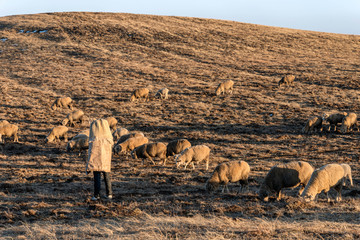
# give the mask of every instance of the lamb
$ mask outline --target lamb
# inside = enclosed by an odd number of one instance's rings
[[[354,113],[349,113],[348,115],[343,118],[341,128],[340,126],[340,131],[343,133],[345,133],[349,131],[349,130],[355,126],[357,126],[357,115]]]
[[[336,130],[337,124],[342,123],[343,118],[348,114],[345,112],[342,113],[335,113],[330,115],[325,113],[323,116],[323,121],[328,121],[330,125],[328,131],[331,131],[331,127],[333,126],[335,132]]]
[[[259,198],[265,201],[268,201],[270,193],[275,192],[277,201],[281,199],[281,190],[284,188],[294,188],[300,185],[299,196],[303,191],[305,186],[308,182],[314,169],[309,163],[302,161],[293,161],[288,163],[280,164],[273,166],[269,171],[260,187],[259,192]]]
[[[311,201],[315,199],[317,195],[323,191],[326,193],[328,202],[330,202],[330,199],[328,193],[331,188],[335,189],[337,191],[337,195],[335,199],[337,201],[341,201],[341,191],[343,184],[345,173],[344,168],[339,164],[327,164],[318,169],[315,170],[312,175],[301,196],[306,202]]]
[[[141,158],[148,158],[155,166],[155,163],[152,158],[154,157],[158,157],[161,159],[163,159],[163,165],[167,164],[166,163],[166,146],[164,143],[158,142],[156,143],[152,143],[144,144],[140,146],[135,148],[131,153],[131,154],[134,159]],[[144,163],[144,159],[142,163],[143,165]]]
[[[17,125],[8,123],[9,124],[6,124],[1,127],[0,128],[0,142],[3,142],[2,137],[3,135],[7,137],[14,137],[14,142],[18,142],[18,131],[19,129]],[[5,120],[4,120],[4,121],[8,122]]]
[[[73,100],[69,97],[64,97],[60,98],[57,98],[54,102],[51,107],[51,109],[55,111],[58,108],[64,107],[65,108],[67,107],[71,109],[72,110],[73,110],[72,101]]]
[[[113,132],[112,136],[113,134],[113,139],[116,140],[120,138],[120,137],[124,135],[129,134],[129,131],[125,128],[118,128]]]
[[[141,98],[145,98],[145,101],[147,101],[149,97],[149,89],[145,88],[139,88],[141,89],[136,89],[132,94],[130,98],[131,103],[132,102],[136,100],[137,99]]]
[[[89,146],[89,136],[85,134],[78,134],[69,141],[66,148],[67,152],[73,151],[75,150],[79,150],[79,155],[80,157],[81,150],[87,150]]]
[[[226,81],[225,81],[219,84],[216,90],[216,92],[215,92],[218,97],[221,94],[232,94],[234,82],[232,80],[228,80]]]
[[[46,141],[47,142],[53,142],[55,140],[59,140],[61,136],[62,137],[63,137],[66,143],[68,141],[68,137],[67,133],[69,129],[65,126],[59,125],[61,126],[57,126],[52,129],[50,134],[47,136]]]
[[[186,169],[187,165],[191,163],[193,168],[194,169],[195,169],[194,162],[198,163],[204,160],[206,161],[206,170],[208,170],[209,161],[210,149],[210,148],[205,145],[197,145],[186,149],[176,156],[176,168],[184,164],[184,169]]]
[[[6,120],[1,120],[0,123],[0,128],[10,123]]]
[[[188,140],[184,139],[177,139],[179,140],[174,140],[168,143],[167,148],[167,152],[166,154],[168,158],[168,156],[172,156],[180,153],[187,148],[191,147],[191,143]]]
[[[110,129],[115,129],[116,127],[116,125],[118,121],[113,117],[109,117],[105,119],[108,121],[108,122]]]
[[[345,186],[346,178],[350,181],[350,186],[353,186],[352,175],[351,171],[351,167],[347,164],[340,164],[340,166],[342,166],[344,170],[344,177],[343,186]]]
[[[286,86],[292,85],[295,79],[295,76],[293,75],[287,75],[283,77],[282,77],[280,81],[278,82],[278,86],[281,87],[283,85],[288,85]]]
[[[248,186],[248,179],[250,168],[248,164],[244,161],[231,161],[233,162],[222,163],[217,166],[214,171],[212,175],[208,180],[206,184],[206,188],[208,192],[214,191],[220,186],[218,185],[223,185],[222,194],[225,188],[227,189],[227,192],[229,192],[227,185],[230,181],[231,183],[240,182],[240,187],[239,191],[241,190],[243,185]]]
[[[117,142],[116,145],[117,145],[129,139],[129,138],[136,137],[144,137],[144,134],[141,132],[135,132],[127,134],[126,134],[120,137]]]
[[[113,148],[115,154],[118,154],[122,152],[130,151],[134,150],[137,147],[142,145],[148,143],[148,139],[145,137],[141,136],[139,137],[134,137],[130,138],[123,142],[114,146],[114,150]]]
[[[65,126],[69,123],[70,125],[75,126],[75,122],[78,121],[80,121],[82,124],[84,120],[84,112],[81,110],[75,110],[67,115],[65,119],[62,121],[62,125]]]
[[[302,130],[303,133],[308,133],[316,131],[314,130],[316,129],[320,131],[322,131],[322,117],[318,116],[314,116],[309,119],[306,124]]]
[[[168,94],[169,90],[167,88],[163,88],[159,90],[158,90],[156,94],[155,93],[155,97],[157,97],[161,99],[166,99],[164,100],[168,99]]]

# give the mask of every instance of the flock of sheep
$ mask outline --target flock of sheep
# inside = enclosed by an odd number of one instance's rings
[[[270,195],[274,192],[277,200],[281,199],[281,189],[286,188],[294,188],[301,185],[299,193],[305,200],[314,200],[317,195],[323,191],[326,193],[329,201],[328,191],[332,188],[337,191],[336,201],[341,201],[341,190],[347,179],[352,183],[351,169],[348,164],[328,164],[316,170],[308,163],[303,161],[278,164],[270,169],[261,185],[258,193],[260,198],[267,201]],[[116,128],[117,120],[113,117],[107,117],[109,125],[113,132],[113,137],[116,142],[113,147],[113,154],[119,154],[129,152],[134,159],[143,158],[143,165],[146,158],[155,166],[154,158],[159,158],[165,166],[167,158],[174,156],[176,169],[183,165],[185,170],[189,164],[195,170],[195,164],[205,161],[207,171],[209,166],[210,148],[205,145],[192,146],[188,140],[184,139],[174,140],[168,143],[158,142],[151,143],[141,132],[130,132],[124,128]],[[67,143],[66,151],[73,151],[78,150],[80,155],[82,151],[87,151],[89,144],[89,130],[82,131],[68,141],[68,126],[74,126],[78,123],[82,124],[91,122],[82,110],[73,110],[72,99],[68,97],[63,97],[55,100],[51,107],[52,111],[61,108],[68,108],[72,110],[63,120],[61,125],[54,127],[46,138],[46,142],[52,142],[63,138]],[[221,184],[223,187],[222,192],[229,189],[226,184],[240,182],[240,188],[247,187],[250,168],[249,164],[244,161],[235,161],[218,164],[206,184],[207,191],[214,192]],[[317,130],[321,130],[323,121],[328,121],[330,124],[329,131],[332,127],[336,130],[337,125],[341,123],[341,131],[345,132],[357,125],[355,113],[337,113],[330,115],[318,116],[310,118],[302,130],[307,133]],[[2,141],[2,136],[13,137],[15,142],[18,142],[18,127],[3,119],[0,123],[0,141]],[[223,94],[232,94],[234,82],[229,80],[219,84],[215,92],[217,96]],[[149,100],[149,91],[146,87],[134,90],[129,101],[134,101],[138,99]],[[280,80],[278,85],[291,85],[296,78],[292,75],[287,75]],[[155,96],[161,99],[168,99],[169,89],[163,88],[158,91]]]

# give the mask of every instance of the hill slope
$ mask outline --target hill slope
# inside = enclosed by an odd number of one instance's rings
[[[350,216],[359,214],[359,199],[348,199],[330,209],[323,198],[319,209],[313,204],[299,206],[293,191],[288,199],[279,203],[263,203],[256,199],[256,191],[268,169],[276,163],[292,160],[306,160],[316,167],[332,162],[347,162],[354,168],[354,183],[358,185],[359,163],[358,133],[344,134],[333,133],[306,135],[300,133],[308,117],[334,111],[353,111],[359,113],[359,76],[360,36],[331,34],[269,27],[226,21],[192,18],[106,13],[52,13],[46,14],[0,17],[1,100],[0,119],[6,119],[20,126],[20,144],[8,143],[2,145],[1,163],[3,196],[0,222],[5,223],[25,218],[30,221],[39,219],[58,220],[64,217],[71,220],[101,216],[118,217],[137,209],[153,215],[162,214],[180,216],[204,215],[210,214],[243,219],[257,217],[280,218],[283,222],[320,220],[319,226],[329,222],[349,221],[350,227],[358,226],[359,220]],[[65,143],[44,145],[43,141],[51,128],[60,123],[69,111],[64,109],[57,112],[50,111],[49,106],[57,96],[71,96],[75,101],[75,107],[83,110],[92,118],[116,116],[120,126],[142,131],[153,141],[167,141],[180,137],[188,138],[194,144],[207,144],[211,149],[210,171],[220,162],[245,158],[252,168],[250,191],[242,195],[206,195],[202,186],[210,174],[200,165],[195,172],[174,169],[172,160],[167,167],[153,166],[145,167],[128,155],[114,156],[113,170],[115,198],[113,203],[104,203],[104,208],[87,211],[92,188],[90,177],[85,176],[83,159],[64,151]],[[152,97],[159,88],[170,88],[170,99],[165,101],[155,100],[132,103],[128,101],[132,90],[141,87],[149,87]],[[214,93],[218,83],[231,78],[235,83],[234,95],[215,97]],[[308,236],[333,236],[334,225],[325,230],[305,227],[293,231],[300,232],[307,228]],[[277,83],[284,74],[293,74],[298,77],[293,87],[277,89]],[[52,214],[58,207],[60,194],[60,208],[69,210],[61,214]],[[22,203],[13,211],[11,205],[14,199]],[[70,130],[71,137],[81,130],[77,127]],[[36,208],[35,216],[23,212]],[[244,236],[253,237],[251,228]],[[57,189],[44,197],[49,188]],[[183,237],[188,237],[186,233],[174,232]],[[274,230],[274,236],[285,237]],[[298,218],[297,211],[306,212]],[[129,208],[120,212],[120,206]],[[336,217],[332,216],[333,211],[339,212]],[[44,201],[46,207],[37,206]],[[260,229],[258,237],[265,233]],[[352,211],[348,205],[356,206]]]

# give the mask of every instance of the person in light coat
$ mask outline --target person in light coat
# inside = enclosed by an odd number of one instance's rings
[[[112,199],[111,175],[110,177],[111,167],[112,147],[114,143],[112,134],[107,120],[103,119],[99,119],[92,122],[90,126],[89,142],[88,159],[86,166],[86,173],[93,172],[94,176],[94,195],[91,199],[95,201],[100,199],[101,182],[101,174],[103,174],[105,183],[106,191],[106,199]]]

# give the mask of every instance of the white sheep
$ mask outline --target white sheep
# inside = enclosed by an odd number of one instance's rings
[[[293,161],[288,163],[280,164],[273,166],[269,171],[260,187],[259,192],[259,198],[267,202],[271,193],[275,193],[277,201],[281,199],[281,190],[284,188],[294,188],[300,185],[299,196],[303,191],[305,186],[308,182],[314,169],[309,163],[302,161]]]
[[[129,134],[129,131],[125,128],[118,128],[113,132],[112,136],[113,134],[113,137],[114,141],[115,141],[121,137],[127,134]]]
[[[225,81],[219,84],[216,90],[215,94],[218,96],[221,94],[232,94],[233,90],[233,88],[234,82],[232,80],[229,80]]]
[[[155,97],[162,99],[166,99],[164,100],[168,99],[168,95],[169,91],[167,88],[163,88],[159,90],[158,90],[156,94],[155,93]]]
[[[313,116],[315,117],[311,117],[306,123],[303,129],[302,130],[303,133],[306,133],[315,132],[315,129],[322,131],[322,117],[318,116]]]
[[[351,171],[351,167],[347,164],[340,164],[340,166],[342,166],[344,170],[344,177],[343,186],[347,185],[345,184],[346,182],[346,177],[349,180],[350,184],[350,186],[353,186],[352,175]]]
[[[130,98],[131,103],[132,102],[136,100],[137,99],[144,98],[146,102],[147,101],[149,97],[149,89],[145,88],[139,88],[141,89],[136,89],[132,94]]]
[[[283,77],[282,77],[280,81],[278,82],[278,86],[281,87],[283,85],[288,85],[286,86],[292,85],[295,79],[295,76],[293,75],[287,75]]]
[[[186,139],[176,139],[178,140],[174,140],[168,143],[167,148],[167,156],[172,156],[180,153],[187,148],[191,147],[191,143]]]
[[[210,148],[205,145],[197,145],[186,149],[176,156],[176,168],[178,168],[182,165],[184,165],[184,169],[186,169],[187,165],[192,164],[193,169],[195,169],[194,162],[198,163],[202,161],[206,161],[206,170],[208,170],[209,162]]]
[[[107,117],[106,119],[108,122],[110,129],[115,129],[116,127],[116,125],[118,121],[117,122],[116,118],[112,117]]]
[[[148,143],[148,139],[146,137],[140,136],[138,137],[132,137],[121,143],[114,146],[114,153],[117,154],[128,151],[132,151],[133,150],[137,147],[142,145]]]
[[[206,188],[208,192],[214,191],[221,185],[223,185],[222,194],[225,189],[229,192],[227,185],[230,181],[230,183],[240,182],[240,187],[239,191],[241,190],[243,185],[248,187],[248,178],[250,170],[250,166],[244,161],[231,161],[233,162],[222,163],[217,166],[211,176],[208,180],[206,184]]]
[[[5,124],[1,127],[0,128],[0,142],[3,142],[2,136],[11,137],[13,136],[14,138],[14,142],[18,142],[18,133],[19,129],[17,125],[8,123],[9,124]]]
[[[72,110],[73,108],[72,103],[72,99],[69,97],[63,97],[61,98],[57,98],[54,102],[51,107],[52,110],[57,110],[55,109],[63,107],[66,108],[66,107],[71,109]]]
[[[328,121],[330,125],[328,131],[332,131],[331,130],[332,125],[335,132],[336,131],[337,125],[341,123],[342,123],[343,118],[348,114],[345,112],[341,113],[335,113],[330,115],[325,113],[323,116],[323,121]]]
[[[78,150],[79,152],[79,157],[81,153],[81,150],[87,150],[89,146],[89,136],[85,134],[80,133],[72,138],[68,143],[66,148],[67,152],[74,151],[74,150]]]
[[[167,164],[166,163],[166,146],[164,143],[158,142],[156,143],[150,143],[144,144],[135,148],[131,153],[131,155],[134,159],[141,158],[148,158],[155,166],[155,163],[152,158],[157,157],[158,157],[163,160],[163,165]],[[144,159],[142,163],[144,164]]]
[[[75,124],[78,120],[79,121],[82,123],[84,122],[84,112],[81,110],[75,110],[67,115],[65,119],[62,121],[62,125],[65,126],[69,123],[70,126],[75,126]]]
[[[69,129],[65,126],[60,125],[53,128],[52,129],[50,133],[46,138],[46,142],[53,142],[55,140],[59,140],[61,136],[62,137],[63,137],[66,143],[68,141],[68,137],[67,133]]]
[[[331,188],[335,189],[337,192],[336,201],[341,201],[341,191],[345,175],[345,171],[343,167],[339,164],[327,164],[318,169],[315,170],[312,175],[301,196],[306,201],[311,201],[315,199],[317,195],[323,191],[326,193],[328,202],[330,202],[330,198],[328,193]]]
[[[342,123],[340,130],[342,133],[346,133],[347,132],[352,128],[355,126],[357,126],[357,115],[354,113],[349,113],[348,115],[343,118]]]

